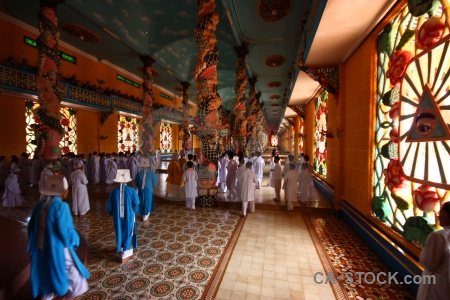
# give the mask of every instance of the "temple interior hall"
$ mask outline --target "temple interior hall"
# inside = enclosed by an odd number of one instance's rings
[[[431,284],[425,294],[420,282],[428,277],[446,281],[445,271],[425,269],[424,262],[432,260],[430,238],[447,234],[450,218],[443,208],[450,198],[450,96],[450,25],[448,0],[301,0],[182,0],[178,1],[138,0],[119,1],[109,0],[0,0],[0,278],[0,299],[33,299],[30,277],[31,259],[27,250],[29,217],[40,200],[39,184],[42,169],[50,164],[52,172],[70,177],[75,160],[84,164],[90,207],[86,215],[70,215],[81,242],[75,252],[89,272],[88,291],[75,299],[303,299],[307,300],[352,299],[444,299],[431,294],[448,290],[448,284]],[[114,161],[123,170],[134,157],[150,159],[158,182],[153,190],[154,209],[147,220],[136,214],[137,247],[129,260],[123,261],[117,250],[113,220],[107,211],[108,198],[120,184],[107,179]],[[225,186],[223,153],[241,154],[247,160],[260,153],[263,164],[259,186],[254,193],[255,212],[242,213],[243,203]],[[287,202],[284,186],[278,201],[273,179],[275,155],[280,159],[281,168],[295,168],[299,175],[310,174],[306,195],[300,181],[296,198]],[[188,153],[194,156],[198,177],[195,210],[187,209],[184,183],[172,184],[173,164],[184,163]],[[12,175],[16,174],[23,203],[10,207],[5,197]],[[450,268],[450,254],[446,253],[437,265]],[[97,176],[91,164],[98,153],[100,165]],[[70,188],[65,202],[72,208],[74,204]],[[441,244],[438,250],[444,252],[450,246]],[[283,170],[283,184],[288,185],[287,176]],[[132,180],[127,185],[138,188]]]

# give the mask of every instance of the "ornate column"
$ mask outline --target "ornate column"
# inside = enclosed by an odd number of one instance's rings
[[[55,169],[60,170],[61,166],[60,162],[61,150],[59,143],[64,132],[64,130],[60,123],[60,107],[61,97],[58,91],[58,82],[60,62],[58,54],[58,42],[60,34],[57,26],[56,7],[64,0],[41,0],[41,9],[39,13],[39,29],[40,33],[37,39],[38,57],[38,71],[37,75],[38,91],[38,99],[39,107],[34,111],[36,122],[35,130],[37,145],[35,156],[42,158],[45,164],[50,162],[54,164]]]
[[[183,96],[182,100],[183,108],[182,118],[183,120],[182,129],[183,133],[182,140],[182,149],[187,150],[191,149],[192,147],[192,142],[189,129],[189,102],[188,95],[190,83],[186,82],[181,82],[181,84],[183,88]]]
[[[195,120],[196,132],[198,136],[201,149],[196,150],[196,154],[199,160],[199,197],[208,200],[201,204],[210,206],[216,197],[217,191],[215,184],[217,177],[217,162],[220,151],[219,148],[219,133],[222,125],[221,124],[219,108],[221,105],[221,100],[220,96],[217,92],[217,65],[219,58],[218,50],[216,46],[216,28],[219,21],[219,15],[215,12],[216,6],[215,0],[197,0],[197,25],[195,31],[195,37],[199,52],[197,59],[197,63],[194,73],[198,94],[197,98],[198,108]]]
[[[153,143],[155,136],[153,129],[153,120],[152,115],[153,107],[153,93],[152,89],[153,81],[151,65],[156,61],[150,56],[146,55],[138,58],[144,63],[143,72],[143,120],[141,130],[141,143],[140,150],[144,156],[149,156],[152,151],[153,153]]]
[[[255,136],[256,132],[255,129],[257,122],[257,116],[259,109],[259,105],[256,94],[256,84],[257,80],[256,77],[253,77],[248,79],[249,83],[250,83],[249,94],[249,103],[250,108],[246,116],[248,121],[247,132],[247,137],[249,137],[249,141],[248,142],[250,146],[250,150],[254,151],[254,149],[253,148],[256,142]]]
[[[249,53],[247,46],[243,46],[239,47],[235,47],[234,49],[238,57],[236,67],[236,82],[235,86],[236,100],[234,106],[235,121],[234,132],[234,150],[237,154],[238,151],[245,151],[247,131],[246,108],[246,103],[245,90],[247,83],[245,60],[245,56]]]
[[[261,93],[257,93],[259,94],[256,94],[256,102],[254,108],[256,112],[256,117],[257,123],[254,129],[254,133],[255,143],[256,145],[254,151],[261,151],[261,143],[259,135],[263,128],[264,115],[261,110],[261,105],[259,101],[260,97],[261,97]]]

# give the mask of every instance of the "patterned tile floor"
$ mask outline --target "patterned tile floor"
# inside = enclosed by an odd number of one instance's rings
[[[320,192],[313,190],[313,201],[296,205],[294,212],[285,212],[285,202],[273,203],[274,190],[266,185],[268,179],[264,178],[262,189],[256,191],[257,211],[244,218],[239,217],[239,206],[225,209],[220,207],[199,208],[195,211],[185,211],[183,199],[171,198],[157,201],[149,222],[139,222],[139,247],[135,251],[133,259],[124,264],[119,263],[119,258],[115,250],[114,234],[112,222],[105,209],[108,195],[115,186],[89,185],[91,210],[87,219],[74,218],[76,229],[86,238],[88,245],[88,268],[93,276],[89,281],[90,290],[79,299],[323,299],[410,299],[411,295],[404,288],[379,286],[355,287],[320,285],[313,283],[313,273],[326,272],[331,268],[336,273],[342,265],[354,268],[369,256],[372,263],[371,271],[387,269],[358,238],[344,222],[332,214],[331,205]],[[9,218],[26,222],[37,198],[37,188],[24,190],[26,202],[22,208],[6,209],[0,206],[0,214]],[[165,195],[165,174],[160,172],[156,195]],[[336,263],[336,251],[340,251],[341,262]],[[219,194],[219,201],[228,201],[224,194]],[[324,209],[311,211],[315,207]],[[354,246],[358,245],[355,253]]]

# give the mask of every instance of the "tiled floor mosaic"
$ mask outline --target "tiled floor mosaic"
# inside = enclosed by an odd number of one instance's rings
[[[285,202],[273,203],[274,190],[264,184],[269,180],[265,176],[262,188],[256,192],[256,212],[248,215],[245,219],[239,216],[240,212],[239,206],[200,208],[194,211],[186,211],[183,199],[171,198],[157,201],[148,222],[139,221],[139,246],[131,260],[122,265],[116,252],[112,220],[105,210],[108,195],[115,186],[97,185],[88,185],[91,209],[87,218],[74,218],[75,227],[86,239],[88,247],[87,264],[92,276],[89,280],[89,291],[78,299],[264,299],[303,299],[312,300],[351,299],[413,299],[412,294],[403,286],[373,285],[346,285],[341,282],[334,285],[318,285],[313,280],[313,274],[318,271],[339,274],[349,269],[356,271],[387,272],[387,268],[341,219],[333,215],[330,202],[317,190],[313,188],[313,201],[305,203],[296,202],[293,212],[286,212]],[[37,189],[27,188],[23,192],[25,200],[23,207],[6,209],[0,206],[0,215],[22,222],[27,222],[32,208],[37,202]],[[166,174],[160,172],[158,186],[154,192],[158,195],[164,195]],[[226,194],[220,193],[219,200],[227,202]],[[70,196],[67,202],[71,204]]]
[[[146,299],[153,297],[160,299],[200,299],[207,287],[215,288],[208,285],[220,264],[228,246],[233,247],[228,243],[236,230],[240,230],[239,223],[243,223],[243,219],[234,211],[207,208],[194,211],[187,211],[183,206],[170,205],[159,205],[152,214],[148,222],[139,221],[138,248],[134,250],[134,257],[128,262],[121,265],[115,246],[115,237],[110,216],[101,215],[101,223],[105,224],[102,232],[88,239],[88,268],[93,276],[89,280],[90,291],[79,299]],[[75,224],[82,234],[91,227],[89,219],[76,219]]]

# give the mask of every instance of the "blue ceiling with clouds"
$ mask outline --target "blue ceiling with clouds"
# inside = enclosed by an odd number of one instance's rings
[[[195,83],[192,76],[196,63],[198,49],[194,39],[197,9],[195,0],[67,0],[58,6],[57,15],[59,23],[73,23],[89,29],[100,37],[100,43],[90,43],[68,34],[61,29],[61,39],[78,48],[103,60],[107,60],[132,73],[141,76],[139,55],[151,55],[156,61],[152,67],[160,73],[154,79],[154,83],[179,96],[180,81],[190,81],[190,101],[195,102]],[[233,47],[247,44],[250,52],[246,57],[247,69],[247,77],[257,77],[256,90],[260,93],[269,127],[277,129],[284,113],[284,109],[298,71],[296,64],[297,58],[301,51],[302,39],[305,34],[305,24],[314,17],[309,15],[313,0],[216,0],[217,9],[220,19],[217,29],[217,45],[220,57],[218,67],[218,91],[222,98],[223,107],[231,111],[235,100],[234,86],[235,82],[236,55]],[[37,13],[40,7],[38,0],[0,0],[4,12],[33,26],[38,27]],[[284,57],[284,63],[274,67],[265,65],[266,58],[276,55]],[[277,87],[268,87],[273,80],[282,83]],[[266,21],[263,17],[275,18],[281,16],[278,20]],[[273,110],[278,103],[278,115]]]

